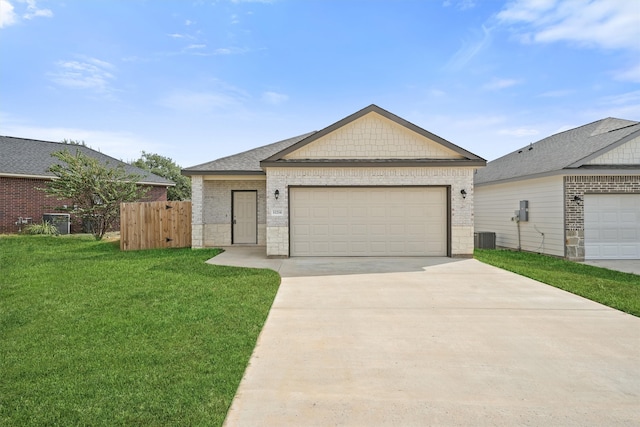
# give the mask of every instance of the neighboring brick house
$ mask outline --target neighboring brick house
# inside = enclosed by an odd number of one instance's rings
[[[181,172],[192,179],[192,246],[199,247],[238,245],[266,245],[266,254],[273,257],[304,256],[473,256],[473,174],[477,168],[485,166],[485,160],[375,105],[371,105],[321,130],[185,169]]]
[[[60,201],[52,197],[48,197],[42,189],[55,176],[47,169],[58,160],[50,154],[67,149],[73,153],[78,149],[84,154],[114,166],[123,165],[127,173],[134,173],[144,177],[140,184],[150,187],[144,201],[162,201],[167,199],[167,187],[175,184],[171,181],[125,163],[84,146],[5,136],[0,136],[0,233],[17,233],[26,223],[42,221],[43,214],[62,212],[59,208],[65,205],[70,205],[70,201]],[[72,221],[72,232],[81,232],[81,225],[76,221]]]
[[[553,135],[488,163],[487,167],[477,173],[475,178],[476,202],[476,232],[495,232],[497,246],[543,253],[580,261],[587,259],[640,259],[640,122],[608,118]],[[528,203],[528,218],[517,221],[521,201]]]

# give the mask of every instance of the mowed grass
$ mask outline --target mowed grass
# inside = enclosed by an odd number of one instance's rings
[[[118,426],[221,425],[231,402],[279,286],[280,278],[274,271],[214,266],[204,263],[219,251],[180,249],[119,252],[118,242],[96,242],[92,238],[25,236],[0,236],[0,425]]]
[[[549,256],[531,253],[502,250],[485,250],[475,249],[475,258],[488,264],[505,269],[564,290],[636,316],[640,316],[640,276],[572,262]]]

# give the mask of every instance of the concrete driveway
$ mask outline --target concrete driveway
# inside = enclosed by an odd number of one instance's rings
[[[543,284],[469,259],[425,258],[374,259],[368,258],[297,258],[269,261],[259,254],[233,252],[235,248],[209,262],[235,265],[244,257],[245,266],[272,265],[284,278],[224,425],[229,426],[482,426],[489,425],[566,426],[639,425],[640,421],[640,319]]]

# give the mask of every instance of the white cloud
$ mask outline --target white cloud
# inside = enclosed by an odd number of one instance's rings
[[[214,54],[217,55],[225,55],[238,54],[242,54],[248,51],[248,49],[235,47],[230,47],[228,48],[219,48],[214,50]]]
[[[287,101],[289,98],[287,95],[271,91],[267,91],[262,94],[262,98],[263,102],[273,105],[279,105]]]
[[[14,10],[14,6],[7,0],[0,0],[0,29],[14,24],[17,22],[17,16]]]
[[[202,49],[206,48],[206,44],[191,44],[186,47],[186,49]]]
[[[187,111],[208,112],[214,110],[223,110],[240,106],[243,98],[242,95],[223,91],[211,92],[198,92],[187,90],[177,90],[167,95],[160,99],[159,104],[165,107],[181,111]]]
[[[638,83],[640,83],[640,63],[625,70],[620,70],[614,73],[614,77],[618,80],[627,81]]]
[[[549,98],[560,98],[569,95],[575,91],[571,90],[564,90],[560,89],[562,90],[558,90],[548,91],[537,95],[538,97]]]
[[[82,58],[82,60],[68,61],[60,61],[56,63],[57,70],[49,74],[50,79],[59,85],[71,88],[88,89],[103,93],[111,91],[110,82],[116,78],[112,73],[115,68],[112,64],[95,58]]]
[[[483,25],[482,28],[482,34],[476,34],[473,41],[463,41],[463,45],[453,56],[444,67],[447,70],[459,71],[463,68],[476,56],[487,47],[489,46],[492,40],[491,33],[491,29]]]
[[[500,129],[497,134],[517,137],[524,137],[536,135],[540,133],[538,130],[530,128],[513,128],[509,129]]]
[[[483,89],[488,90],[499,90],[514,86],[521,83],[521,80],[511,79],[493,79],[492,81],[483,85]]]
[[[53,12],[49,9],[42,9],[38,8],[35,0],[21,0],[19,1],[27,3],[27,8],[26,12],[23,16],[24,18],[29,20],[38,17],[53,17]]]
[[[617,95],[608,96],[601,99],[602,103],[610,105],[621,105],[633,103],[636,104],[640,104],[640,90],[624,93]]]
[[[19,13],[21,13],[22,18],[28,20],[38,17],[53,17],[53,12],[49,9],[42,9],[38,7],[35,0],[18,0],[18,3],[22,4],[26,4],[26,8],[23,13],[17,12],[15,6],[8,0],[0,0],[0,28],[6,27],[15,24],[19,21]]]
[[[597,100],[589,106],[590,108],[583,112],[585,116],[592,120],[596,120],[608,117],[614,117],[638,121],[640,117],[640,90],[636,90],[615,95],[605,96]]]
[[[575,0],[571,1],[549,0],[517,0],[509,3],[497,16],[498,20],[506,24],[519,24],[523,25],[518,30],[523,40],[540,43],[549,43],[563,41],[577,44],[582,46],[612,49],[628,49],[636,51],[640,50],[640,15],[638,11],[638,4],[636,0]]]
[[[476,4],[476,0],[459,0],[455,3],[455,7],[459,9],[460,10],[465,10],[473,8]],[[442,5],[444,7],[449,7],[453,5],[453,2],[450,0],[445,0]]]

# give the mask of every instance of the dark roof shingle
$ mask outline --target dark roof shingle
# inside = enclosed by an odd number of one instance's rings
[[[264,174],[259,162],[291,146],[316,132],[311,132],[306,134],[287,139],[240,153],[191,167],[182,170],[183,174],[188,176],[201,174],[211,172],[235,174],[244,173]]]
[[[630,137],[640,136],[640,123],[623,119],[607,118],[550,136],[497,159],[487,163],[486,167],[477,171],[475,175],[475,183],[480,184],[550,173],[570,168],[577,168],[594,156],[609,150],[624,142]]]
[[[136,174],[142,176],[141,183],[163,186],[170,186],[175,185],[172,181],[111,157],[85,146],[5,136],[0,136],[0,175],[42,177],[55,177],[48,169],[52,165],[60,162],[50,154],[66,149],[73,153],[77,150],[88,156],[96,159],[104,164],[108,163],[114,166],[123,165],[125,170],[129,174]]]

